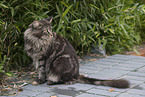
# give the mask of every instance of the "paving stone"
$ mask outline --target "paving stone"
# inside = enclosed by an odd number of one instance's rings
[[[114,89],[114,91],[118,92],[122,93],[120,92],[124,92],[128,90],[129,90],[129,88],[125,89],[120,89],[112,87],[106,86],[97,86],[94,88],[99,89],[109,91],[110,89]]]
[[[145,61],[145,57],[139,56],[132,56],[135,58],[132,58],[132,59]]]
[[[127,91],[127,93],[139,95],[145,96],[145,90],[144,89],[140,90],[136,89],[131,89]]]
[[[87,74],[85,75],[90,78],[103,79],[112,79],[112,75],[110,74],[106,74],[98,72],[99,73]],[[109,76],[108,77],[108,75],[109,75]]]
[[[143,67],[138,69],[138,72],[145,72],[145,64]]]
[[[11,97],[9,96],[0,96],[1,97]]]
[[[145,77],[145,72],[129,72],[128,75],[141,77]]]
[[[71,96],[65,95],[61,95],[53,93],[42,93],[36,96],[39,97],[73,97]]]
[[[91,94],[85,93],[82,94],[75,97],[103,97],[105,96]]]
[[[134,59],[130,59],[130,61],[142,63],[145,63],[145,57],[144,59],[138,58]]]
[[[97,95],[108,96],[114,97],[115,96],[121,94],[118,92],[110,92],[106,90],[96,89],[92,89],[86,92],[91,93],[93,93]]]
[[[56,97],[73,97],[71,96],[65,95],[61,95],[57,94]]]
[[[55,94],[51,93],[42,93],[36,96],[39,97],[46,97],[57,96]]]
[[[35,91],[25,90],[24,90],[18,94],[21,94],[19,95],[30,96],[36,96],[42,92]]]
[[[106,58],[99,60],[105,62],[103,61],[107,62],[111,63],[109,62],[118,64],[121,63],[122,63],[126,60],[113,59],[112,57],[112,59]]]
[[[112,56],[118,57],[122,57],[131,59],[135,58],[133,59],[139,58],[143,58],[140,56],[128,55],[123,55],[117,54]]]
[[[65,87],[53,88],[51,92],[56,94],[69,96],[73,96],[73,97],[78,95],[79,94],[84,92],[84,90],[76,90],[76,88],[74,87],[67,87],[63,86]],[[81,89],[82,89],[82,88],[81,87]]]
[[[125,79],[138,81],[143,81],[144,83],[145,77],[142,77],[130,75],[125,75],[120,78],[125,78]]]
[[[128,73],[128,71],[119,70],[109,69],[108,70],[106,69],[99,72],[90,74],[88,74],[90,73],[86,74],[85,75],[91,78],[104,79],[113,79],[118,78]]]
[[[144,83],[140,85],[145,91],[145,83]]]
[[[117,55],[110,56],[108,57],[114,58],[118,58],[119,59],[120,58],[126,60],[124,59],[129,59],[127,60],[134,58],[136,58],[136,56],[129,55],[125,55],[115,54]]]
[[[101,67],[97,68],[96,70],[89,70],[85,68],[80,68],[80,73],[84,74],[82,73],[86,74],[91,73],[96,73],[100,71],[106,69],[104,68],[99,68]]]
[[[18,94],[13,97],[29,97],[29,96],[24,95],[26,96]],[[4,97],[11,97],[13,96],[1,96]]]
[[[136,66],[134,65],[139,66],[141,67],[145,65],[145,63],[132,61],[133,60],[129,60],[124,63],[129,64]]]
[[[112,67],[114,65],[110,64],[112,65],[106,64],[99,64],[95,67],[100,68],[107,69]]]
[[[104,72],[105,75],[115,77],[115,78],[123,75],[128,73],[130,71],[125,71],[113,69],[109,69],[107,71],[107,69],[99,72],[103,74]]]
[[[84,66],[80,68],[83,68],[81,69],[90,70],[92,73],[93,71],[94,70],[99,71],[103,69],[104,68],[102,68],[99,66],[93,66],[95,67],[89,66]]]
[[[28,85],[23,88],[26,89],[36,91],[44,91],[45,93],[45,91],[49,92],[50,90],[49,86],[47,87],[45,87],[41,85],[34,86],[32,85]]]
[[[96,61],[91,62],[91,64],[98,65],[107,65],[105,66],[109,65],[113,65],[118,64],[117,62],[115,63],[107,61],[98,60]]]
[[[131,71],[136,70],[136,67],[132,67],[126,66],[119,64],[117,65],[116,65],[112,67],[111,68],[111,69],[120,70],[127,71]]]
[[[144,97],[144,96],[132,94],[127,93],[123,93],[120,95],[116,97]]]
[[[60,89],[67,89],[81,91],[85,91],[90,89],[96,87],[95,85],[86,84],[76,83],[77,84],[68,85],[64,85],[60,87],[57,88]]]
[[[129,57],[118,57],[114,56],[105,57],[108,59],[121,60],[123,62],[128,61],[126,60],[131,60],[131,58]]]
[[[136,84],[140,85],[139,84],[145,83],[141,80],[142,81],[131,79],[129,79],[130,83]]]
[[[119,66],[128,68],[132,68],[136,69],[142,67],[142,64],[141,66],[137,64],[133,64],[125,63],[121,63],[117,65],[112,66],[114,67],[115,66]]]

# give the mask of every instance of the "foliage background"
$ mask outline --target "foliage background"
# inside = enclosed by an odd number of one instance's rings
[[[144,41],[145,33],[144,34],[145,28],[145,0],[61,0],[63,1],[55,0],[1,0],[0,3],[0,72],[3,73],[7,72],[11,69],[18,68],[16,69],[21,69],[22,66],[30,63],[30,60],[24,50],[24,46],[23,33],[27,28],[29,24],[35,20],[46,18],[53,15],[53,30],[69,40],[79,55],[82,55],[89,52],[92,45],[99,45],[103,44],[103,48],[105,48],[108,54],[112,54],[121,53],[125,50],[135,50],[133,47],[136,45],[140,44]]]

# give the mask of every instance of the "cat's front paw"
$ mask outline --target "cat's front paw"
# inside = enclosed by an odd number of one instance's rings
[[[47,85],[51,85],[56,84],[52,81],[48,80],[47,83]]]
[[[37,83],[41,84],[45,83],[45,80],[39,79],[38,78],[36,79]]]

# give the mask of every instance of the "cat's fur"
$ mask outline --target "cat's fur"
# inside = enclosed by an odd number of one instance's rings
[[[79,65],[77,56],[75,51],[71,44],[66,39],[52,31],[51,23],[52,19],[53,18],[46,18],[48,19],[44,19],[37,21],[35,21],[31,24],[30,24],[28,29],[24,32],[25,46],[25,50],[26,50],[28,55],[32,58],[34,67],[39,70],[39,74],[37,82],[39,83],[43,83],[47,81],[47,84],[51,85],[52,84],[63,83],[70,84],[68,83],[78,82],[92,84],[98,85],[102,85],[120,88],[127,88],[129,87],[129,83],[128,81],[123,79],[113,80],[105,80],[90,78],[82,76],[79,73]]]

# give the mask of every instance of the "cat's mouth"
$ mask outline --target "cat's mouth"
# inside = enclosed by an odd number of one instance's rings
[[[43,31],[40,33],[34,33],[33,35],[38,38],[40,39],[42,36],[51,36],[50,32],[49,34],[45,33],[43,33]],[[46,30],[46,32],[47,32],[47,31]]]
[[[41,38],[42,34],[43,33],[34,33],[33,35],[36,37]]]

